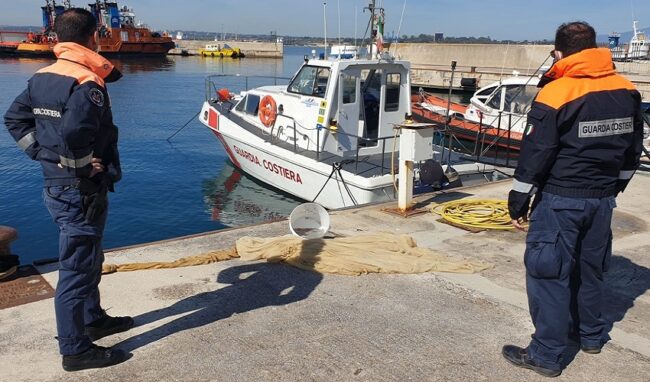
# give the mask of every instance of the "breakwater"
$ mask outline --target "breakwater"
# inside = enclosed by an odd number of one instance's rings
[[[479,88],[505,77],[512,76],[514,72],[524,75],[532,74],[542,65],[551,66],[551,60],[549,53],[553,49],[553,45],[516,45],[494,44],[444,44],[400,43],[391,45],[390,52],[397,57],[411,62],[411,81],[413,87],[438,88],[448,89],[451,83],[452,88],[469,90],[467,86],[463,87],[461,83],[470,84],[474,83]],[[616,62],[617,70],[633,82],[646,100],[650,99],[650,61],[637,61],[635,62]],[[451,61],[457,61],[456,69],[452,83]]]

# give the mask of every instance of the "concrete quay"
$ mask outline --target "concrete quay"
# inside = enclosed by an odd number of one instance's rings
[[[515,45],[493,44],[431,44],[399,43],[390,45],[390,52],[397,57],[411,62],[411,79],[413,87],[449,88],[451,80],[451,62],[456,60],[457,66],[452,85],[453,89],[462,89],[461,78],[475,78],[478,88],[488,85],[502,78],[512,76],[515,71],[523,75],[533,74],[542,64],[549,66],[551,62],[549,54],[553,47],[552,45]],[[650,100],[650,61],[637,61],[633,62],[616,62],[617,70],[635,84],[641,93],[644,100]]]
[[[244,41],[239,41],[229,40],[225,41],[191,40],[174,40],[176,47],[167,54],[174,55],[199,55],[199,49],[203,49],[208,44],[226,44],[234,48],[240,48],[247,58],[283,58],[283,42],[266,42]]]
[[[533,329],[528,315],[523,266],[524,233],[488,231],[473,233],[438,222],[438,217],[429,212],[406,219],[380,211],[385,207],[395,207],[394,203],[331,212],[331,233],[348,236],[384,232],[413,235],[420,246],[431,248],[457,258],[472,257],[496,264],[494,268],[479,274],[368,275],[356,277],[318,274],[279,264],[233,260],[195,267],[118,273],[104,276],[101,286],[103,304],[111,315],[133,315],[137,324],[133,330],[99,340],[99,345],[120,347],[134,354],[127,362],[110,368],[71,373],[62,371],[56,345],[53,302],[49,299],[0,311],[0,381],[402,381],[545,381],[543,376],[509,365],[500,354],[502,344],[527,344]],[[572,350],[567,356],[572,361],[557,381],[647,381],[650,368],[650,234],[650,206],[647,202],[650,175],[639,172],[619,199],[614,218],[614,255],[606,280],[608,288],[606,316],[614,322],[611,340],[598,356]],[[288,234],[287,220],[114,250],[106,253],[106,263],[168,261],[233,245],[238,238],[247,235],[266,237]],[[505,198],[512,184],[505,181],[418,197],[418,208],[462,197]],[[57,273],[54,264],[40,269],[49,283],[56,285]]]

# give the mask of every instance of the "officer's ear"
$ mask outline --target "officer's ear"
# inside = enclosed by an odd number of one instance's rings
[[[90,37],[87,44],[86,45],[87,48],[94,51],[98,51],[98,33],[96,30]]]
[[[554,50],[556,60],[558,61],[564,58],[564,55],[562,51],[555,49],[557,50]]]

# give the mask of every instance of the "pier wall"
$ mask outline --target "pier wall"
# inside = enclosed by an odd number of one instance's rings
[[[478,87],[483,87],[504,77],[512,76],[514,70],[522,75],[532,74],[543,64],[550,67],[551,61],[549,53],[553,49],[553,45],[514,45],[492,44],[437,44],[402,43],[391,45],[390,52],[397,57],[411,62],[411,77],[412,85],[416,87],[449,88],[451,80],[451,61],[456,61],[457,65],[452,84],[453,89],[462,89],[461,78],[475,78]],[[650,61],[641,61],[637,62],[617,62],[616,65],[619,72],[635,83],[645,100],[650,100]]]
[[[243,53],[248,57],[279,58],[283,58],[283,43],[269,42],[241,41],[217,41],[219,42],[203,40],[173,40],[176,44],[176,48],[172,49],[168,54],[175,55],[182,55],[184,50],[189,55],[199,55],[198,51],[203,48],[208,44],[212,44],[216,43],[221,44],[227,44],[234,48],[240,48]]]

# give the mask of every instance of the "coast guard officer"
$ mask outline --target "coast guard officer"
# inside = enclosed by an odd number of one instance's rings
[[[640,105],[641,97],[631,82],[616,74],[609,49],[596,47],[595,30],[585,22],[572,22],[560,26],[556,33],[553,55],[556,60],[541,83],[545,84],[534,101],[530,112],[513,185],[508,201],[510,216],[515,227],[524,230],[522,224],[527,218],[531,196],[535,195],[524,257],[529,308],[535,331],[526,349],[511,345],[503,346],[503,357],[517,366],[528,368],[548,377],[559,376],[563,367],[562,355],[570,338],[578,342],[584,352],[597,355],[608,338],[608,323],[603,316],[603,274],[607,269],[611,254],[612,231],[610,227],[616,195],[624,190],[638,166],[642,148],[643,123]]]
[[[111,63],[96,53],[96,20],[89,11],[73,7],[56,18],[55,29],[59,42],[53,49],[58,59],[54,64],[40,70],[30,79],[26,90],[18,96],[5,115],[5,123],[11,135],[30,158],[40,162],[44,177],[44,202],[59,228],[59,278],[56,290],[55,304],[58,338],[63,368],[68,371],[109,366],[127,360],[127,354],[123,351],[94,345],[92,341],[133,327],[132,317],[110,317],[100,306],[99,284],[103,259],[102,239],[107,213],[107,193],[122,176],[117,148],[117,129],[113,124],[109,99],[104,83],[116,81],[121,75]]]

